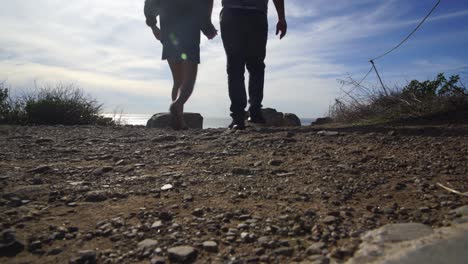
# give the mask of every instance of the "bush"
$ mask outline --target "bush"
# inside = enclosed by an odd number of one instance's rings
[[[94,99],[84,94],[83,90],[72,85],[65,86],[63,85],[58,85],[54,87],[47,86],[13,99],[9,97],[7,88],[1,89],[0,97],[2,105],[1,110],[0,121],[4,123],[13,124],[44,125],[111,125],[113,122],[100,116],[102,108],[102,104],[100,104]]]
[[[389,92],[376,89],[370,89],[361,85],[351,80],[343,83],[354,86],[352,92],[346,93],[346,99],[337,99],[335,103],[330,110],[330,116],[335,120],[342,122],[380,122],[422,117],[451,112],[454,111],[468,111],[468,92],[458,75],[452,76],[448,79],[443,74],[439,74],[435,80],[427,80],[422,82],[414,80],[404,87],[400,89],[396,88]]]

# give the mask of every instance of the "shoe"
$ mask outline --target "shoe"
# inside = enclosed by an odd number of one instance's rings
[[[245,130],[246,128],[244,120],[237,120],[233,119],[233,120],[229,126],[229,129],[234,130]]]
[[[252,111],[251,113],[250,111],[250,116],[248,120],[250,123],[259,124],[266,124],[266,120],[265,120],[261,111]]]

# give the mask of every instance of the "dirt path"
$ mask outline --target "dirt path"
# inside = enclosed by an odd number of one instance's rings
[[[449,211],[468,203],[468,198],[452,194],[436,186],[438,182],[461,191],[468,191],[468,130],[465,125],[445,127],[420,127],[357,129],[333,128],[340,133],[319,133],[317,128],[283,129],[260,128],[234,133],[223,130],[176,132],[135,127],[104,128],[98,127],[0,127],[0,229],[3,237],[0,243],[0,255],[13,251],[13,257],[0,256],[1,263],[83,263],[87,260],[109,263],[162,263],[170,258],[173,262],[222,263],[276,263],[310,261],[325,263],[330,259],[340,262],[349,259],[359,247],[361,233],[391,223],[418,222],[435,228],[449,225],[455,216]],[[184,251],[179,248],[168,250],[178,246],[188,246]]]

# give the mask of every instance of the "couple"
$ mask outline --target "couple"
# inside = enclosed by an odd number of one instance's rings
[[[245,128],[245,123],[247,100],[244,78],[244,74],[246,66],[250,75],[248,91],[249,91],[249,108],[250,122],[260,124],[265,122],[261,112],[263,97],[266,49],[268,30],[267,12],[269,0],[222,0],[223,9],[221,13],[221,35],[227,57],[227,67],[229,94],[231,101],[231,115],[233,120],[229,128],[241,130]],[[147,24],[152,30],[155,37],[162,42],[163,46],[162,60],[167,60],[173,76],[172,102],[170,110],[173,119],[172,126],[175,130],[188,129],[183,117],[184,105],[190,97],[194,89],[200,57],[200,30],[209,40],[217,36],[217,31],[211,21],[213,6],[213,0],[146,0],[144,10]],[[287,30],[284,7],[284,0],[273,0],[277,11],[279,20],[277,27],[276,34],[283,38]],[[160,22],[158,26],[158,15]]]

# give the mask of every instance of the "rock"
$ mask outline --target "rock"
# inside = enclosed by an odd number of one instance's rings
[[[143,252],[150,252],[154,250],[157,247],[158,243],[156,240],[148,239],[146,239],[138,243],[137,248],[138,251]]]
[[[37,173],[39,174],[47,172],[53,169],[52,168],[52,167],[48,165],[43,165],[39,166],[33,169],[29,170],[30,173]]]
[[[162,227],[163,225],[162,221],[156,221],[152,224],[151,228],[156,229],[158,229]]]
[[[177,137],[172,135],[161,135],[163,136],[158,136],[152,139],[151,141],[154,143],[171,142],[176,141],[177,139]]]
[[[466,206],[463,206],[451,211],[452,213],[463,216],[468,216],[468,205],[464,205]]]
[[[159,113],[154,115],[148,120],[147,125],[148,128],[170,128],[171,121],[171,117],[170,113]],[[188,127],[192,129],[203,129],[203,117],[198,113],[184,113],[184,119]]]
[[[271,160],[270,162],[269,160],[269,165],[272,166],[280,166],[283,162],[280,160]]]
[[[35,143],[37,144],[50,143],[54,143],[55,141],[53,139],[49,138],[40,138],[36,140]]]
[[[370,231],[363,235],[362,240],[368,242],[377,243],[381,243],[398,242],[412,240],[432,234],[432,229],[425,225],[417,223],[405,223],[401,224],[392,224],[386,225],[376,230]]]
[[[165,184],[165,185],[161,187],[161,190],[165,191],[169,190],[173,188],[173,185],[169,184]]]
[[[333,119],[329,117],[324,117],[326,118],[317,118],[313,123],[312,121],[312,125],[320,125],[332,123],[334,121]]]
[[[290,113],[286,113],[283,115],[282,126],[291,127],[301,126],[301,122],[297,115]]]
[[[231,170],[232,174],[237,175],[247,175],[251,174],[251,171],[249,169],[245,168],[234,168]]]
[[[329,264],[330,262],[330,260],[322,255],[312,255],[307,258],[309,260],[305,263],[310,264]]]
[[[306,253],[309,255],[313,255],[320,254],[322,253],[322,249],[326,247],[325,243],[321,242],[317,242],[313,244],[306,249]]]
[[[176,263],[191,263],[195,261],[197,257],[198,253],[195,248],[194,248],[190,246],[176,246],[178,247],[169,248],[168,251],[168,256],[170,261]]]
[[[161,211],[159,214],[158,218],[163,221],[172,221],[173,217],[171,213],[166,211]]]
[[[318,134],[316,135],[323,136],[338,136],[339,134],[339,132],[333,131],[320,131],[316,133]]]
[[[376,239],[377,243],[366,241],[360,245],[359,249],[352,258],[347,263],[351,264],[370,263],[425,263],[429,264],[446,263],[465,263],[468,258],[468,252],[465,247],[468,243],[468,223],[461,225],[457,225],[432,231],[429,233],[426,228],[413,226],[410,230],[412,235],[407,236],[403,239],[416,239],[397,242],[390,242],[382,243],[382,239]],[[424,231],[414,232],[414,229],[426,230]]]
[[[192,215],[196,216],[197,217],[202,217],[204,214],[204,210],[201,208],[196,208],[193,212],[192,210]]]
[[[165,264],[166,262],[165,258],[160,256],[156,256],[152,258],[150,262],[152,264]]]
[[[104,191],[91,191],[87,193],[86,193],[85,197],[85,201],[90,202],[100,202],[104,201],[108,199],[108,193]]]
[[[3,230],[0,234],[0,257],[13,257],[17,255],[22,252],[25,248],[24,244],[18,240],[17,240],[16,236],[15,231],[11,229],[6,229],[8,230]]]
[[[92,174],[98,176],[96,175],[101,175],[105,173],[109,172],[113,170],[113,168],[108,166],[104,166],[106,167],[100,167],[93,170]]]
[[[327,216],[321,221],[326,224],[331,224],[337,221],[337,218],[334,216],[328,215],[330,216]]]
[[[294,250],[292,248],[288,247],[281,247],[277,249],[272,252],[276,255],[278,255],[290,257],[293,255]]]
[[[203,246],[202,244],[204,250],[208,252],[217,253],[218,251],[218,244],[214,241],[207,241],[203,242]]]
[[[269,126],[281,126],[283,122],[283,114],[279,112],[278,113],[275,109],[269,108],[264,108],[266,109],[262,109],[262,114],[266,122],[266,125]]]
[[[92,264],[96,263],[97,259],[97,255],[96,251],[92,250],[82,250],[84,251],[79,251],[76,257],[72,258],[70,261],[71,264]]]

